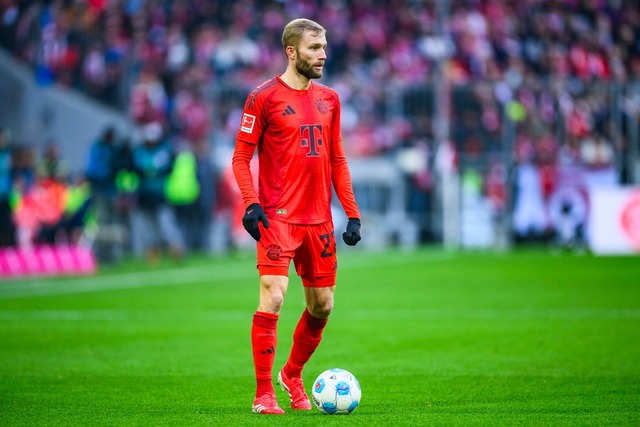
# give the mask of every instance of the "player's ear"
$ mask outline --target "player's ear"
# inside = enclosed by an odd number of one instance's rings
[[[286,51],[286,52],[288,59],[293,60],[297,59],[296,58],[297,53],[296,50],[294,46],[287,46]]]

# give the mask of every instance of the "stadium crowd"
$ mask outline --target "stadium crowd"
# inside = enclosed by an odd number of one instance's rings
[[[249,89],[282,70],[281,28],[289,19],[300,16],[312,18],[328,28],[329,46],[325,80],[340,93],[343,106],[343,130],[347,152],[354,156],[382,156],[407,148],[424,150],[431,159],[435,158],[433,102],[424,100],[433,95],[422,89],[435,80],[441,56],[450,55],[448,67],[443,70],[453,92],[451,137],[462,164],[480,159],[488,165],[487,182],[498,173],[491,166],[504,150],[510,150],[519,164],[534,163],[540,185],[548,199],[557,163],[579,163],[595,170],[613,168],[618,151],[625,149],[625,138],[613,130],[610,107],[613,87],[633,81],[640,75],[640,3],[620,0],[450,0],[448,22],[439,20],[435,1],[318,0],[314,1],[131,0],[33,1],[2,0],[0,38],[1,46],[32,67],[36,81],[42,85],[55,83],[76,89],[127,113],[138,126],[160,125],[162,133],[203,152],[208,145],[233,145],[242,100]],[[433,181],[428,165],[410,176],[415,194],[429,192]],[[515,122],[513,146],[504,147],[506,122]],[[504,210],[505,192],[487,190],[498,208]],[[438,27],[445,23],[451,37],[439,38]],[[524,235],[533,224],[525,224],[521,231]],[[237,93],[229,96],[228,88],[235,88]]]

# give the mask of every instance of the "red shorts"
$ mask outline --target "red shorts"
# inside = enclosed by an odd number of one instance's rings
[[[293,259],[297,274],[301,277],[304,287],[327,287],[334,286],[337,268],[336,245],[332,221],[315,225],[296,225],[270,219],[269,228],[265,229],[260,222],[261,239],[257,244],[257,266],[261,275],[278,275],[287,276],[291,260]]]

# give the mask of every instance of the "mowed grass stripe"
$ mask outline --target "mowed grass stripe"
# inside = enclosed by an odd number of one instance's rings
[[[14,280],[4,283],[0,282],[0,300],[7,299],[50,296],[98,292],[111,290],[166,286],[188,285],[208,282],[213,283],[226,282],[234,280],[257,278],[257,274],[254,261],[248,259],[241,262],[234,261],[227,264],[221,264],[185,267],[156,270],[152,269],[144,271],[101,275],[75,278],[59,277],[26,278],[22,281]],[[350,259],[340,266],[341,270],[366,269],[373,267],[389,267],[419,263],[427,263],[445,261],[453,259],[453,254],[435,254],[427,258],[423,257],[418,259],[414,256],[393,256],[389,257],[373,254],[373,256],[364,256]]]

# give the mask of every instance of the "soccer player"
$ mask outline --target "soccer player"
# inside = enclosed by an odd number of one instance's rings
[[[288,62],[285,72],[259,85],[246,100],[233,158],[233,170],[246,207],[243,222],[244,227],[257,242],[257,266],[260,278],[259,304],[252,323],[251,340],[257,387],[252,409],[257,414],[284,414],[276,401],[272,378],[272,372],[277,340],[277,322],[288,286],[288,270],[292,259],[303,284],[306,307],[294,331],[292,348],[287,362],[278,374],[277,382],[289,395],[292,410],[308,410],[312,408],[302,383],[302,369],[320,343],[325,325],[332,310],[337,267],[336,248],[331,211],[332,184],[349,220],[342,239],[351,247],[361,240],[360,213],[353,194],[350,174],[343,147],[340,126],[340,103],[336,91],[312,81],[322,77],[326,54],[326,30],[316,22],[306,19],[295,19],[285,26],[282,38],[283,46]],[[259,195],[255,192],[249,164],[257,147],[259,164]]]

